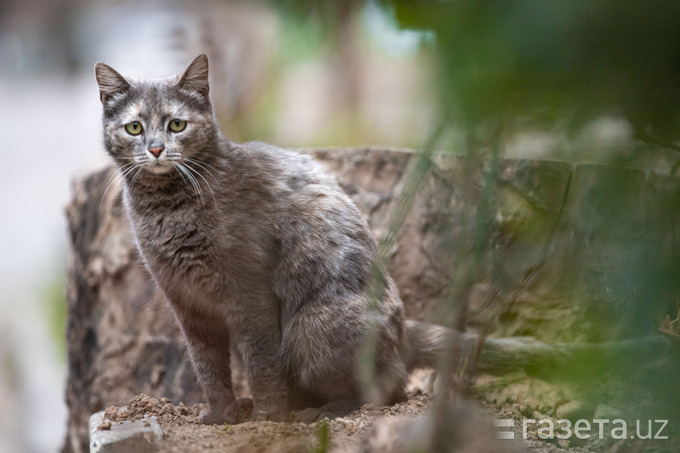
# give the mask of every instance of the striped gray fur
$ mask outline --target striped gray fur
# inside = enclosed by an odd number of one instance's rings
[[[237,407],[231,384],[230,350],[235,349],[243,358],[254,403],[253,419],[284,420],[293,394],[307,401],[361,400],[367,394],[384,403],[402,397],[409,366],[433,366],[442,336],[441,328],[404,321],[402,303],[391,277],[382,278],[377,293],[373,279],[377,245],[364,219],[350,199],[311,157],[258,142],[237,144],[224,137],[219,130],[209,97],[208,58],[203,54],[195,59],[182,75],[160,80],[127,80],[106,64],[99,63],[94,67],[103,106],[104,146],[119,168],[124,184],[124,201],[143,262],[170,303],[187,341],[192,362],[211,409],[201,415],[204,423],[235,423]],[[358,367],[363,341],[372,328],[377,334],[373,389],[361,389],[358,383]],[[125,126],[136,121],[144,130],[138,135],[129,134]],[[185,128],[177,133],[169,129],[175,119],[185,121]],[[374,307],[369,294],[380,295]]]

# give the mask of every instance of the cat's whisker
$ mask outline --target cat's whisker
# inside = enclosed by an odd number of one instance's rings
[[[178,168],[187,176],[195,190],[200,199],[203,199],[203,196],[202,191],[198,182],[195,177],[191,174],[183,164],[179,163],[178,164]]]
[[[212,172],[201,163],[198,161],[194,159],[190,158],[186,158],[187,163],[192,163],[196,165],[208,173],[212,178],[215,182],[217,184],[218,188],[221,188],[219,181]],[[212,166],[206,163],[204,164],[206,165],[215,171],[217,171]]]
[[[188,175],[191,175],[192,180],[195,181],[196,185],[198,188],[201,199],[204,200],[203,193],[200,182],[196,177],[192,175],[191,168],[183,164],[182,165],[186,170]]]
[[[126,172],[122,175],[123,177],[127,175],[134,167],[137,167],[137,163],[133,162],[130,163],[130,164],[126,164],[127,167],[129,165],[129,167]]]
[[[173,161],[172,163],[174,168],[175,168],[185,184],[186,184],[190,181],[188,181],[176,162]]]
[[[204,200],[203,191],[201,187],[200,181],[194,176],[191,173],[190,169],[184,165],[182,166],[187,170],[187,175],[189,175],[197,188],[199,196],[202,201]]]
[[[212,194],[215,204],[217,204],[215,194],[210,184],[200,172],[193,168],[189,165],[188,161],[185,166],[190,171],[191,171],[201,178],[206,184],[206,185],[210,190]]]
[[[138,166],[134,167],[138,169],[138,170],[133,176],[131,181],[130,184],[130,188],[132,188],[136,179],[142,171],[142,167],[140,166]]]
[[[180,163],[175,163],[176,168],[180,171],[183,176],[183,180],[191,184],[195,192],[198,193],[198,190],[195,185],[191,178],[187,178],[187,172]]]
[[[101,207],[108,191],[111,187],[114,182],[116,182],[116,187],[118,187],[124,178],[128,173],[134,169],[135,165],[134,163],[127,163],[114,172],[110,179],[109,183],[107,185],[100,201],[99,209]]]

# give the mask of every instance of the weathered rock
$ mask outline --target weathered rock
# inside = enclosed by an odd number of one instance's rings
[[[566,163],[501,159],[496,170],[490,161],[464,162],[448,155],[435,155],[416,191],[412,191],[410,176],[419,156],[407,150],[341,149],[307,150],[319,159],[366,215],[378,240],[385,239],[396,226],[399,230],[392,248],[386,251],[389,270],[399,288],[408,318],[422,319],[437,311],[438,302],[447,294],[452,274],[466,267],[471,248],[479,245],[478,264],[469,282],[471,290],[461,303],[468,303],[469,325],[485,325],[478,313],[499,313],[502,308],[508,326],[503,333],[526,335],[527,328],[544,320],[534,318],[528,323],[507,316],[516,298],[536,286],[562,285],[571,288],[581,275],[602,271],[605,251],[614,255],[609,264],[627,250],[615,244],[609,219],[599,216],[598,209],[607,213],[617,209],[597,194],[603,191],[602,166],[577,166]],[[68,434],[63,452],[81,453],[88,450],[87,417],[109,405],[121,405],[140,393],[191,405],[203,399],[185,351],[185,345],[170,310],[151,284],[137,254],[116,183],[106,190],[116,173],[109,168],[75,181],[73,199],[67,209],[72,252],[67,291],[68,309],[67,341],[69,370],[66,397],[69,410]],[[678,186],[676,179],[636,170],[625,170],[626,191],[635,206],[644,206],[642,213],[626,211],[633,236],[648,227],[664,238],[662,228],[675,229],[674,219],[662,225],[655,221],[667,198],[649,195],[635,201],[634,192],[652,189],[668,192]],[[249,394],[237,362],[234,366],[237,395]],[[485,177],[489,197],[481,195]],[[447,310],[456,305],[449,300],[443,305]],[[566,325],[563,317],[552,322]]]

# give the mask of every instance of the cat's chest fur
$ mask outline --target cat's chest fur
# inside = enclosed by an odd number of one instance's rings
[[[160,287],[172,300],[205,299],[224,301],[235,298],[255,289],[259,292],[268,285],[267,275],[271,273],[273,252],[275,241],[271,227],[265,228],[267,220],[252,212],[246,215],[235,205],[222,201],[222,194],[216,192],[217,202],[209,197],[204,204],[198,206],[178,200],[166,200],[154,207],[153,200],[145,200],[143,195],[127,192],[126,203],[138,246],[147,267]]]

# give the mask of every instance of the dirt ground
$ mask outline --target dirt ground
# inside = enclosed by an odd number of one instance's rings
[[[406,402],[380,407],[367,404],[344,416],[328,418],[310,424],[295,422],[280,423],[276,422],[256,422],[248,421],[235,425],[202,425],[198,417],[203,405],[187,407],[182,404],[175,406],[166,399],[157,399],[144,395],[140,395],[129,402],[126,410],[119,412],[116,406],[107,407],[106,418],[115,422],[142,419],[145,415],[156,416],[164,435],[161,451],[166,453],[177,452],[222,452],[226,451],[287,453],[300,452],[319,452],[394,451],[394,446],[387,440],[377,439],[382,445],[369,445],[377,433],[376,426],[379,421],[400,421],[421,416],[432,404],[432,399],[422,395],[413,396]],[[105,421],[104,428],[110,427]],[[245,417],[249,409],[245,408]]]
[[[420,437],[428,434],[428,422],[418,424],[418,420],[425,421],[427,412],[434,410],[434,398],[412,391],[408,401],[389,406],[376,406],[368,404],[344,414],[327,414],[319,421],[312,423],[286,422],[288,423],[246,421],[235,425],[203,425],[197,418],[204,405],[198,404],[188,407],[182,404],[174,405],[166,398],[157,399],[143,394],[132,399],[123,411],[113,405],[107,408],[104,422],[99,429],[110,429],[112,424],[142,419],[146,416],[156,417],[162,429],[164,437],[160,452],[168,453],[189,451],[202,453],[227,451],[284,453],[291,452],[381,452],[418,451],[430,451],[432,447],[421,442]],[[533,433],[522,442],[495,439],[498,429],[492,425],[491,418],[515,419],[515,427],[520,427],[523,414],[528,406],[514,403],[507,396],[500,408],[486,399],[478,398],[473,409],[468,405],[463,405],[449,422],[459,425],[447,427],[452,439],[457,438],[446,451],[456,451],[474,453],[495,453],[527,451],[545,453],[605,451],[619,452],[636,450],[611,449],[604,445],[576,446],[566,441],[552,442],[541,440]],[[248,419],[251,408],[244,404],[240,418]],[[515,439],[521,438],[521,428],[515,428]],[[291,419],[298,417],[301,413],[291,413]]]
[[[391,406],[365,405],[332,413],[311,412],[319,418],[311,424],[291,420],[310,417],[310,413],[292,412],[289,423],[248,421],[252,407],[247,399],[242,399],[240,418],[245,421],[235,425],[203,425],[197,417],[204,406],[199,403],[188,407],[183,404],[174,405],[166,398],[157,399],[143,394],[132,399],[124,410],[116,406],[109,406],[100,429],[109,429],[113,424],[141,419],[147,416],[157,417],[164,436],[160,451],[164,453],[195,452],[201,453],[235,451],[247,453],[262,452],[284,453],[363,452],[390,452],[433,451],[434,447],[428,443],[434,424],[431,415],[436,409],[436,402],[430,391],[424,390],[430,375],[424,374],[413,378],[408,400]],[[602,440],[595,435],[586,441],[572,436],[568,439],[540,439],[535,426],[523,434],[522,419],[557,419],[556,406],[568,403],[568,392],[551,384],[520,377],[513,382],[504,379],[501,384],[493,379],[478,379],[468,403],[452,403],[444,416],[446,447],[441,451],[476,453],[510,453],[525,451],[535,453],[597,452],[624,453],[680,451],[680,443],[671,436],[670,440],[619,440],[606,436]],[[494,420],[514,420],[514,428],[494,427]],[[500,431],[513,431],[515,441],[497,438]]]
[[[412,418],[422,414],[430,404],[429,399],[423,396],[417,396],[406,402],[387,407],[378,407],[366,405],[346,416],[309,424],[292,422],[285,423],[273,422],[254,422],[248,421],[235,425],[203,425],[198,418],[202,405],[187,407],[183,405],[174,406],[166,399],[157,399],[144,395],[140,395],[129,403],[128,410],[116,414],[118,408],[114,406],[107,408],[107,418],[113,420],[135,420],[143,418],[145,414],[152,416],[156,416],[164,434],[161,452],[222,452],[227,451],[250,452],[268,452],[281,453],[288,452],[327,451],[350,452],[359,450],[359,445],[365,434],[371,430],[376,420],[388,417],[404,416]],[[322,432],[327,428],[327,435]],[[327,447],[322,446],[327,442]]]

